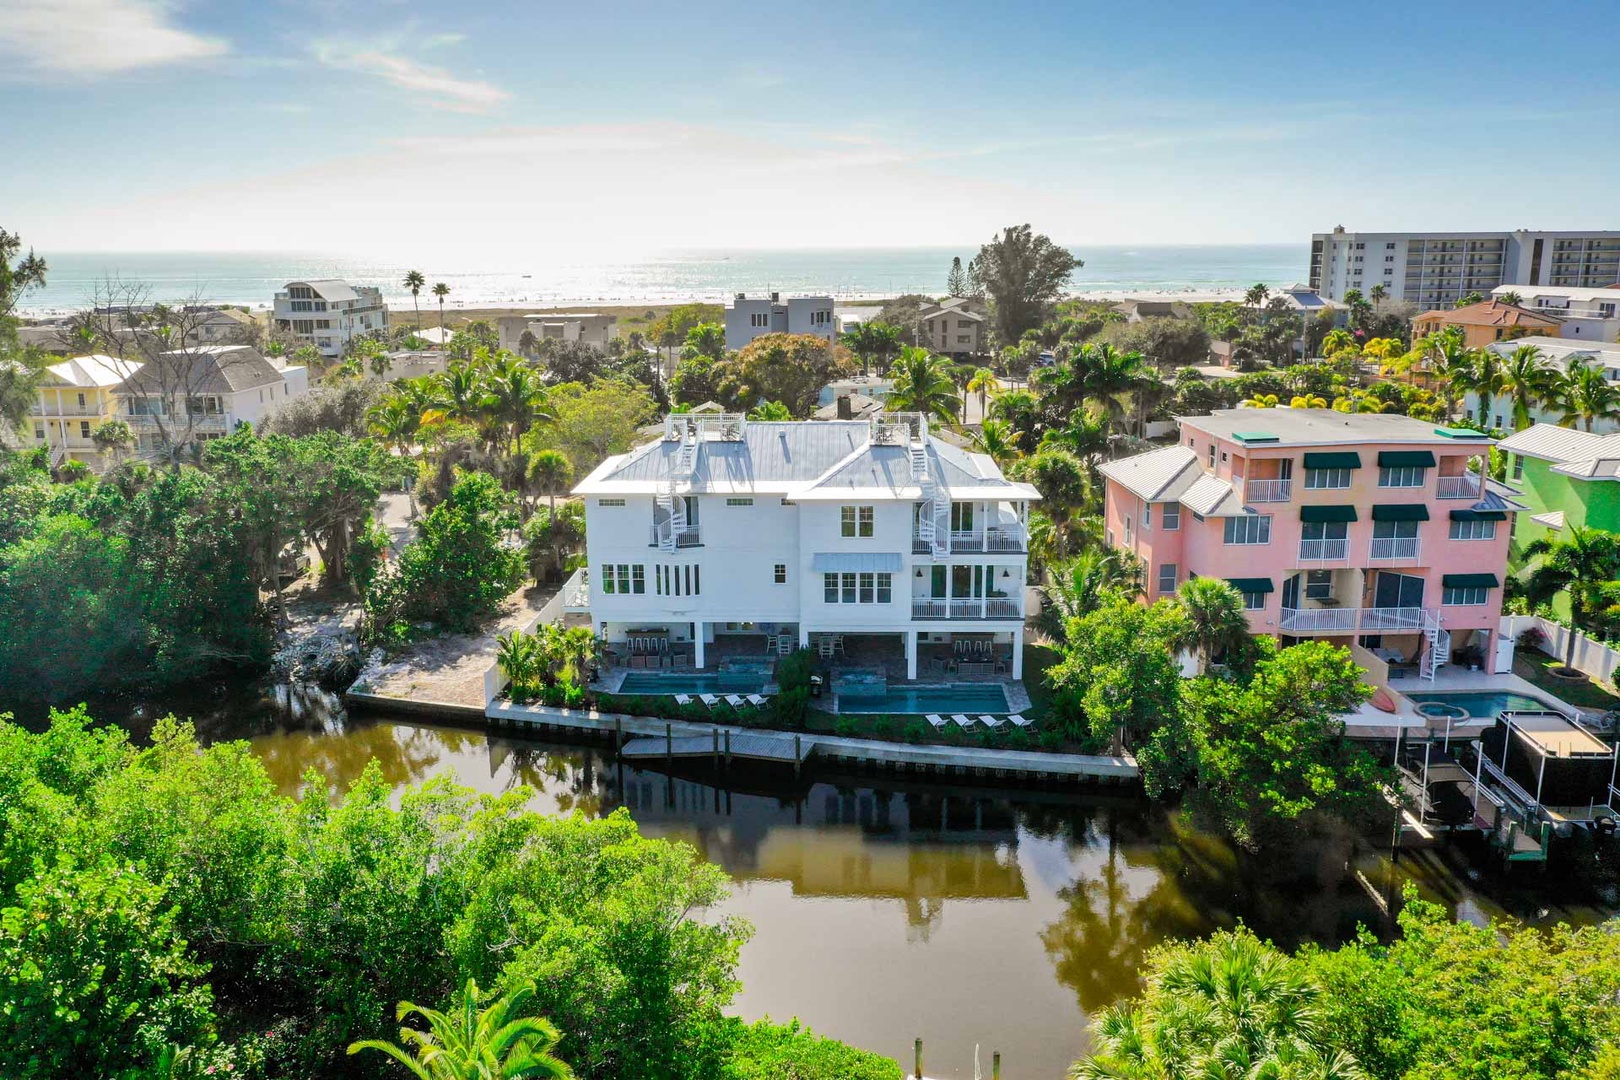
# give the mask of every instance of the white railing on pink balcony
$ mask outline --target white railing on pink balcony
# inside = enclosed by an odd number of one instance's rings
[[[1300,561],[1326,561],[1343,560],[1348,557],[1348,539],[1307,539],[1300,541]]]
[[[1438,625],[1437,613],[1432,609],[1417,607],[1329,608],[1311,608],[1301,609],[1284,607],[1281,611],[1278,626],[1279,631],[1285,633],[1387,633],[1424,631]]]
[[[1292,479],[1247,479],[1240,482],[1239,491],[1240,500],[1245,503],[1273,503],[1288,502],[1291,498]]]
[[[1417,560],[1420,554],[1420,539],[1415,537],[1408,538],[1374,537],[1371,542],[1369,553],[1369,561]]]
[[[1443,499],[1482,498],[1484,494],[1479,475],[1468,474],[1461,476],[1439,476],[1437,482],[1437,496]]]
[[[1289,633],[1317,633],[1354,632],[1358,621],[1359,608],[1321,608],[1299,609],[1282,608],[1278,630]]]

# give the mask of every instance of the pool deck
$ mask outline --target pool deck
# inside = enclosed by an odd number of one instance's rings
[[[1387,686],[1397,697],[1397,713],[1392,717],[1363,705],[1361,723],[1349,722],[1352,737],[1391,737],[1397,727],[1404,729],[1408,737],[1440,737],[1447,732],[1447,723],[1444,717],[1430,718],[1418,713],[1408,694],[1422,695],[1456,693],[1500,692],[1520,694],[1553,703],[1570,715],[1580,717],[1583,711],[1521,677],[1510,673],[1489,674],[1448,665],[1438,672],[1433,680],[1419,678],[1395,680]],[[1472,738],[1495,724],[1495,717],[1475,719],[1463,722],[1452,721],[1448,729],[1452,737]],[[1381,717],[1387,730],[1379,735],[1363,734],[1375,726],[1373,721]]]

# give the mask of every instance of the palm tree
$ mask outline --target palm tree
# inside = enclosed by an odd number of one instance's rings
[[[1368,295],[1371,301],[1376,304],[1387,298],[1389,290],[1384,284],[1376,284],[1370,288]]]
[[[469,362],[460,362],[453,365],[433,379],[436,399],[433,407],[423,414],[423,423],[450,420],[465,423],[476,423],[483,418],[488,396],[486,386],[485,373],[477,366]]]
[[[1620,390],[1606,379],[1603,369],[1593,365],[1583,357],[1574,354],[1568,359],[1565,371],[1556,378],[1552,392],[1552,399],[1563,411],[1559,422],[1562,427],[1580,421],[1586,431],[1591,432],[1596,418],[1610,416],[1620,404]]]
[[[844,343],[861,361],[863,374],[867,374],[872,366],[882,371],[899,353],[902,347],[900,328],[881,321],[867,321],[861,323],[844,336]]]
[[[1236,647],[1248,639],[1250,632],[1241,594],[1229,583],[1219,578],[1199,577],[1184,582],[1178,590],[1177,600],[1187,614],[1186,635],[1176,644],[1180,647],[1194,649],[1199,653],[1201,671],[1206,670],[1216,654],[1226,649]]]
[[[1572,629],[1583,630],[1599,610],[1607,606],[1604,589],[1620,575],[1620,535],[1595,528],[1572,526],[1564,536],[1542,536],[1525,546],[1524,557],[1532,566],[1526,577],[1526,593],[1534,603],[1547,602],[1555,593],[1565,592],[1570,600]],[[1572,666],[1575,635],[1569,634],[1565,659],[1566,668]]]
[[[555,519],[556,511],[556,496],[559,491],[565,490],[573,475],[573,466],[565,454],[553,449],[547,449],[536,452],[529,458],[527,478],[535,487],[548,496],[550,513]]]
[[[986,415],[987,400],[990,394],[998,388],[999,384],[995,374],[990,368],[981,367],[974,370],[967,385],[967,391],[977,395],[980,403],[981,422]]]
[[[958,400],[955,385],[951,377],[949,362],[921,347],[904,346],[893,370],[893,388],[885,403],[887,410],[895,412],[917,412],[950,424],[957,418]]]
[[[445,297],[450,293],[450,286],[440,281],[433,286],[432,291],[439,303],[439,324],[441,343],[444,335],[444,309]]]
[[[1323,339],[1321,345],[1323,355],[1330,357],[1341,351],[1355,348],[1355,340],[1352,334],[1341,328],[1336,328],[1328,333]]]
[[[404,286],[411,292],[416,313],[415,323],[419,332],[421,325],[420,321],[419,296],[421,290],[426,284],[425,274],[417,270],[407,271],[404,281]]]
[[[402,1022],[412,1014],[427,1022],[428,1031],[402,1026],[399,1031],[401,1045],[380,1040],[363,1040],[350,1044],[348,1054],[374,1049],[392,1058],[421,1080],[572,1080],[572,1069],[551,1054],[561,1036],[554,1026],[544,1018],[524,1016],[521,1010],[535,994],[532,982],[496,999],[480,1012],[480,996],[476,983],[471,977],[446,1013],[402,1001],[398,1004],[397,1019]]]
[[[1257,941],[1251,933],[1242,930],[1220,934],[1210,941],[1176,949],[1148,978],[1148,991],[1139,1002],[1110,1006],[1095,1023],[1092,1055],[1073,1064],[1070,1080],[1219,1080],[1296,1078],[1300,1080],[1367,1080],[1368,1075],[1350,1054],[1332,1047],[1320,1026],[1319,991],[1311,983],[1298,962]]]
[[[1041,586],[1042,610],[1039,619],[1040,629],[1059,643],[1066,641],[1067,621],[1095,610],[1102,592],[1120,590],[1134,597],[1142,591],[1142,561],[1129,552],[1114,547],[1082,552],[1066,565],[1052,569],[1048,581]]]
[[[1505,390],[1505,383],[1502,359],[1494,350],[1482,348],[1468,351],[1463,386],[1479,395],[1479,428],[1487,430],[1492,427],[1491,421],[1493,398]]]
[[[1512,402],[1512,422],[1515,430],[1522,430],[1532,425],[1532,411],[1548,402],[1553,393],[1556,373],[1544,363],[1540,349],[1534,345],[1519,345],[1508,357],[1502,369],[1501,390]]]
[[[1497,299],[1500,303],[1517,307],[1523,306],[1523,298],[1518,292],[1510,290],[1499,295]]]
[[[545,385],[537,371],[512,354],[503,352],[485,380],[485,402],[490,418],[502,427],[504,448],[509,454],[536,422],[552,418],[546,410],[547,394]]]
[[[1270,294],[1269,288],[1264,283],[1258,283],[1245,291],[1244,298],[1245,304],[1254,309],[1257,320],[1260,312]]]
[[[784,403],[777,401],[765,401],[750,409],[747,414],[748,419],[759,421],[792,421],[791,412]]]
[[[1006,421],[991,418],[983,421],[977,430],[971,433],[972,442],[1000,466],[1017,457],[1017,451],[1011,427]]]

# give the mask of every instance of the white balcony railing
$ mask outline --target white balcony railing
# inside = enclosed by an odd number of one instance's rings
[[[992,597],[988,598],[912,598],[912,618],[918,620],[950,620],[1021,619],[1023,614],[1020,599]]]
[[[1461,476],[1439,476],[1437,482],[1437,496],[1443,499],[1459,499],[1463,498],[1478,499],[1483,497],[1484,493],[1480,477],[1474,473]]]
[[[1438,625],[1437,613],[1432,609],[1420,607],[1324,608],[1285,608],[1281,612],[1277,629],[1284,633],[1384,633],[1425,631]]]
[[[1018,523],[992,526],[982,531],[951,531],[949,542],[949,550],[954,553],[987,553],[1022,552],[1025,548],[1025,534],[1023,526]],[[927,543],[922,538],[913,534],[914,545]]]
[[[590,611],[589,568],[582,567],[575,570],[566,581],[561,590],[564,610],[570,612],[579,612]]]
[[[674,531],[674,547],[679,548],[697,547],[701,545],[701,528],[697,526],[692,526]],[[669,527],[667,523],[652,525],[649,530],[649,546],[659,546],[663,536],[669,532]]]
[[[1420,553],[1420,538],[1386,537],[1374,537],[1371,542],[1369,553],[1369,561],[1417,560]]]
[[[1348,538],[1336,539],[1306,539],[1301,541],[1299,557],[1301,561],[1332,561],[1345,560],[1348,556]]]
[[[1291,501],[1292,483],[1291,479],[1245,479],[1239,483],[1239,499],[1245,503],[1279,503]]]

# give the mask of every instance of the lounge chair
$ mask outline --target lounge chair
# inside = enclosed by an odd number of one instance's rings
[[[751,705],[757,708],[765,706],[768,702],[768,696],[757,693],[752,693],[745,696],[745,700]]]
[[[990,714],[981,714],[978,718],[979,722],[992,729],[999,727],[1005,721]]]
[[[953,714],[950,719],[964,730],[971,728],[975,720],[964,714]]]
[[[699,694],[699,700],[706,706],[712,709],[721,702],[718,694]]]
[[[673,699],[677,704],[683,706],[691,704],[693,700],[692,696],[685,694],[675,694]]]
[[[1027,719],[1020,714],[1010,714],[1007,718],[1015,727],[1024,728],[1032,725],[1034,721]]]
[[[942,729],[947,721],[940,714],[927,714],[925,718],[931,727],[937,731]]]
[[[735,709],[741,709],[748,703],[739,694],[725,694],[724,699],[728,705]]]

